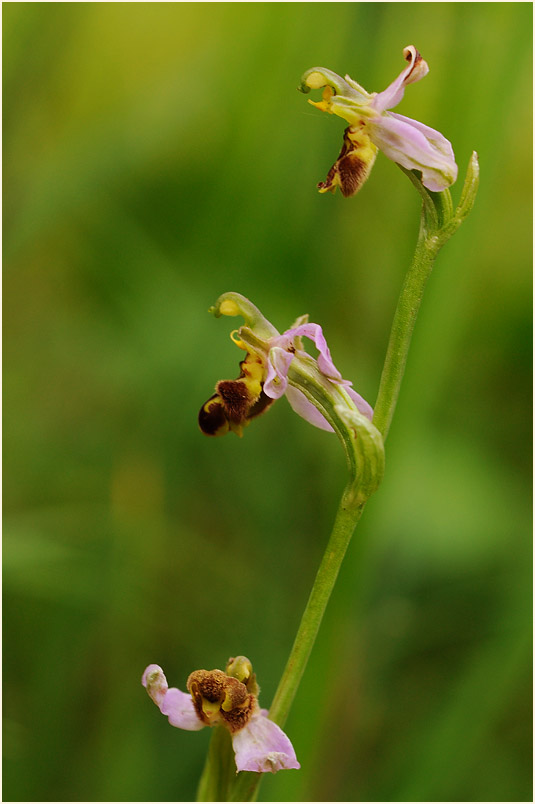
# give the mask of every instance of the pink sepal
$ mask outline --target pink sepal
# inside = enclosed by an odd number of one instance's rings
[[[456,180],[458,171],[452,147],[448,140],[437,131],[416,121],[395,113],[389,113],[369,121],[370,133],[373,141],[386,156],[409,170],[415,169],[422,172],[422,182],[429,190],[437,192],[444,190]]]
[[[334,432],[333,428],[320,412],[305,396],[301,391],[293,386],[288,386],[286,390],[286,396],[291,407],[296,413],[311,424],[319,428],[330,432]]]
[[[346,390],[349,395],[362,415],[363,415],[371,421],[373,420],[373,409],[365,399],[360,395],[352,388],[346,385]]]
[[[404,96],[405,87],[409,84],[420,80],[429,72],[429,68],[426,62],[420,57],[417,62],[416,59],[418,54],[414,46],[410,46],[404,50],[404,56],[407,51],[410,55],[409,64],[400,74],[384,91],[377,94],[372,101],[372,106],[380,112],[390,109],[398,105]]]
[[[311,323],[301,325],[284,333],[282,337],[287,337],[292,339],[296,337],[305,337],[313,341],[319,353],[317,362],[320,370],[325,376],[334,381],[338,382],[342,380],[342,376],[334,364],[325,338],[323,334],[321,326],[317,324]]]
[[[233,735],[232,741],[235,754],[237,771],[270,772],[274,773],[282,769],[299,769],[300,765],[296,758],[295,752],[289,739],[281,728],[259,711],[251,719],[245,727]]]
[[[199,718],[195,710],[191,696],[175,688],[168,688],[167,680],[161,667],[155,664],[151,664],[145,670],[142,677],[142,684],[146,687],[148,694],[163,714],[167,716],[170,724],[181,729],[194,731],[202,729],[204,725]]]

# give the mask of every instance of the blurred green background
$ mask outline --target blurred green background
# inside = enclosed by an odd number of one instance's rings
[[[351,75],[370,91],[382,91],[403,68],[402,47],[414,43],[431,66],[428,78],[409,89],[398,111],[441,130],[454,145],[462,177],[472,148],[481,156],[481,188],[474,212],[442,253],[429,282],[387,451],[387,476],[358,527],[287,727],[303,768],[264,779],[261,800],[421,801],[531,800],[531,3],[320,3],[316,4],[4,3],[4,716],[4,800],[192,800],[210,732],[188,733],[169,727],[139,684],[147,663],[161,663],[171,684],[183,688],[192,669],[222,667],[229,656],[244,653],[252,659],[267,706],[276,688],[331,526],[347,469],[337,440],[296,417],[283,399],[239,438],[206,439],[197,431],[196,414],[219,378],[237,377],[240,356],[228,336],[236,321],[212,318],[206,311],[222,291],[236,290],[251,298],[281,331],[303,312],[322,324],[338,367],[373,405],[393,312],[418,229],[419,198],[400,170],[380,154],[366,187],[354,199],[319,195],[315,188],[338,154],[345,122],[314,110],[295,90],[302,72],[317,64]]]

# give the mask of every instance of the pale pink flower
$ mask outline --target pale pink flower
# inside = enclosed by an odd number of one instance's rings
[[[193,687],[196,694],[197,706],[192,694],[185,693],[176,688],[169,688],[163,670],[157,664],[150,664],[144,672],[141,680],[150,697],[168,719],[171,725],[189,731],[196,731],[208,726],[219,724],[231,732],[237,771],[276,772],[282,769],[300,769],[292,744],[281,728],[267,717],[267,710],[260,709],[255,695],[248,692],[246,685],[218,670],[192,672],[187,685]],[[214,678],[221,683],[222,701],[212,701],[203,697],[206,692],[202,685],[191,684],[189,680],[202,674],[209,679]],[[225,693],[226,684],[231,688],[231,695]],[[216,698],[216,694],[209,697]]]
[[[338,158],[324,182],[319,183],[320,192],[334,191],[338,185],[345,197],[355,194],[367,178],[375,160],[377,149],[381,150],[391,160],[410,170],[421,172],[423,186],[432,191],[440,192],[455,182],[458,170],[451,144],[441,133],[419,122],[388,110],[398,105],[403,98],[405,87],[422,79],[429,71],[429,67],[413,45],[404,48],[403,54],[408,65],[382,93],[369,93],[347,75],[343,78],[330,70],[320,67],[310,69],[303,76],[300,88],[303,92],[324,87],[323,98],[320,102],[308,101],[321,110],[340,116],[350,124],[344,133],[344,143]]]

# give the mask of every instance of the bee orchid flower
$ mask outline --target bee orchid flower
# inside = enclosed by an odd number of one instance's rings
[[[344,380],[334,364],[320,325],[308,322],[308,316],[301,316],[291,328],[280,334],[249,300],[237,293],[225,293],[211,310],[215,315],[243,316],[247,324],[230,334],[233,342],[248,354],[240,364],[240,376],[235,380],[220,380],[216,386],[216,392],[202,407],[199,416],[200,429],[207,435],[216,436],[232,431],[241,436],[244,428],[254,418],[262,413],[277,399],[285,395],[293,409],[303,418],[318,428],[333,432],[333,412],[337,406],[357,410],[371,421],[373,412],[369,404],[353,389],[350,380]],[[311,340],[319,353],[316,359],[303,348],[302,337]]]
[[[408,65],[388,88],[379,93],[369,93],[347,75],[343,78],[330,70],[319,67],[308,70],[302,77],[300,91],[307,93],[312,89],[323,89],[323,96],[320,102],[308,101],[322,111],[340,116],[350,124],[344,131],[344,142],[338,158],[329,172],[325,181],[318,184],[320,192],[335,192],[337,185],[345,197],[354,195],[367,179],[375,160],[377,149],[383,151],[387,157],[407,169],[421,171],[423,185],[429,190],[439,192],[453,184],[457,177],[457,167],[451,144],[441,133],[419,122],[390,111],[402,100],[406,86],[422,79],[430,71],[427,64],[413,45],[404,48],[403,54]]]
[[[270,772],[274,773],[282,769],[300,769],[291,741],[277,724],[267,718],[267,710],[260,709],[257,698],[259,691],[250,661],[244,656],[230,659],[225,672],[216,669],[211,671],[201,670],[192,672],[187,681],[188,694],[176,688],[169,688],[162,668],[155,664],[149,665],[143,673],[142,682],[152,700],[167,717],[172,726],[189,731],[196,731],[208,726],[218,726],[226,728],[231,734],[237,771]]]

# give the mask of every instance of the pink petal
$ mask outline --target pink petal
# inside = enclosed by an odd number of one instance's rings
[[[284,333],[283,337],[288,336],[294,337],[299,336],[306,337],[313,341],[319,352],[317,361],[320,371],[328,378],[335,381],[341,381],[342,377],[340,373],[333,363],[328,346],[320,325],[312,323],[299,326]]]
[[[282,769],[299,769],[300,765],[296,758],[295,752],[290,741],[283,731],[273,722],[267,719],[263,714],[256,713],[245,727],[233,735],[232,739],[238,771],[269,772],[276,772]]]
[[[151,664],[145,670],[142,677],[142,684],[146,687],[148,694],[164,715],[168,716],[169,722],[173,726],[187,730],[198,730],[204,727],[195,710],[191,696],[175,688],[168,688],[167,680],[161,667],[155,664]]]
[[[417,50],[412,46],[407,46],[403,52],[404,58],[409,62],[408,67],[382,92],[377,94],[373,100],[372,105],[376,110],[381,112],[394,107],[402,100],[405,88],[408,84],[416,82],[420,80],[429,72],[429,68],[427,64],[422,58]]]
[[[278,399],[285,393],[287,386],[287,375],[289,367],[294,357],[294,353],[286,351],[284,347],[275,346],[270,349],[268,358],[267,373],[263,388],[264,393],[269,397],[273,399]]]
[[[150,664],[145,670],[142,677],[142,685],[146,688],[149,695],[156,705],[160,706],[168,689],[168,686],[166,678],[161,667],[155,664]]]
[[[415,169],[422,172],[422,184],[432,191],[441,191],[450,186],[457,179],[457,169],[451,145],[440,133],[411,119],[392,113],[368,121],[368,127],[372,141],[390,159],[408,169]]]
[[[285,331],[283,335],[271,341],[273,345],[269,355],[267,377],[264,386],[264,393],[273,398],[278,398],[285,393],[293,410],[308,422],[319,428],[333,433],[333,428],[322,414],[306,397],[301,391],[287,383],[287,375],[290,364],[294,356],[292,352],[287,351],[293,344],[294,339],[298,337],[305,337],[313,341],[319,353],[317,360],[318,368],[325,377],[336,385],[343,385],[360,412],[371,420],[373,415],[373,410],[365,400],[351,388],[351,382],[343,379],[333,362],[330,351],[320,325],[312,323],[306,323]],[[275,384],[274,379],[278,378],[279,382]],[[298,351],[297,355],[304,353]]]
[[[292,386],[288,385],[286,392],[286,396],[293,410],[304,419],[313,425],[319,428],[330,432],[334,432],[333,428],[320,412],[305,396],[300,390]]]
[[[349,395],[362,415],[363,415],[371,421],[372,421],[373,417],[373,409],[365,399],[356,392],[353,388],[346,386],[346,390]]]
[[[204,728],[204,724],[197,715],[191,696],[183,692],[176,688],[169,688],[160,707],[160,711],[168,717],[169,723],[173,726],[190,731],[195,731]]]

